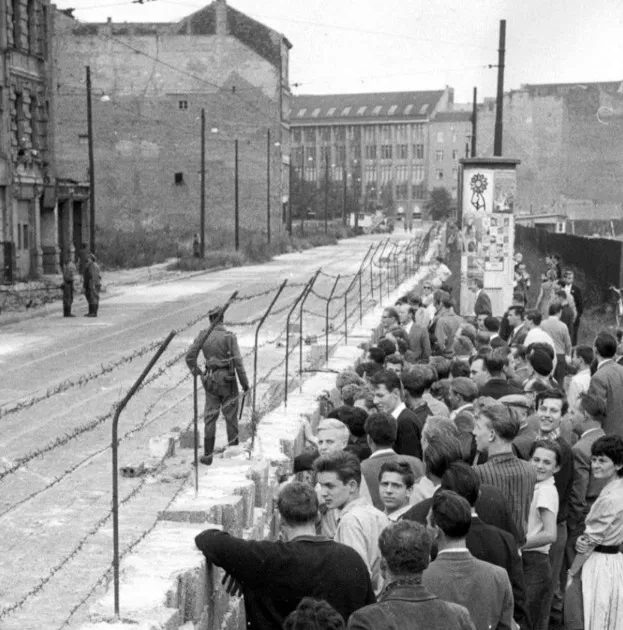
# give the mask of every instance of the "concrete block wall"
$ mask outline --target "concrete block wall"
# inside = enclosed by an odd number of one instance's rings
[[[245,453],[216,459],[212,466],[200,468],[198,493],[192,483],[181,493],[167,510],[161,513],[154,529],[121,564],[120,608],[121,620],[112,620],[113,602],[112,589],[90,609],[90,621],[82,626],[82,630],[242,630],[246,627],[243,599],[227,596],[221,583],[223,570],[207,564],[202,554],[195,548],[194,537],[204,529],[216,527],[246,539],[263,540],[274,539],[278,531],[275,502],[280,474],[291,472],[293,457],[302,451],[304,443],[303,427],[306,420],[315,428],[321,416],[318,394],[334,388],[336,371],[352,368],[363,352],[360,346],[376,337],[384,304],[391,304],[425,277],[428,268],[425,263],[415,275],[404,282],[385,299],[375,305],[349,333],[348,342],[338,345],[325,367],[330,371],[317,373],[302,384],[301,388],[290,394],[287,406],[283,404],[263,417],[258,427],[254,450],[249,460]],[[430,260],[432,249],[425,260]]]

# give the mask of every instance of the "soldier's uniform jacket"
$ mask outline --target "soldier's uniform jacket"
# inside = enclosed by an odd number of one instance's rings
[[[186,355],[186,362],[192,373],[201,375],[204,386],[208,391],[221,396],[231,395],[237,392],[236,374],[243,389],[248,389],[248,382],[235,333],[225,330],[223,323],[219,323],[213,329],[207,340],[201,345],[203,331],[197,337]],[[197,363],[198,351],[202,351],[206,361],[205,373],[201,371]]]

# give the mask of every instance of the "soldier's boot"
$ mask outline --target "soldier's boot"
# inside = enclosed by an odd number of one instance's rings
[[[204,455],[200,459],[200,463],[207,465],[211,465],[213,461],[213,454],[215,442],[215,438],[204,438]]]
[[[97,317],[98,316],[98,312],[99,304],[94,304],[93,307],[93,317]]]

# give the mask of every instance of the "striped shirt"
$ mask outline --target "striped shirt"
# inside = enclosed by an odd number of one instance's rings
[[[536,471],[531,464],[518,458],[511,452],[497,455],[491,455],[486,463],[474,467],[480,482],[492,485],[499,489],[506,497],[521,540],[525,542],[530,507],[536,482]]]

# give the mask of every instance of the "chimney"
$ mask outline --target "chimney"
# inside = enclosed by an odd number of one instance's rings
[[[220,36],[227,35],[227,7],[226,0],[215,0],[214,5],[215,5],[216,25],[216,34]]]

